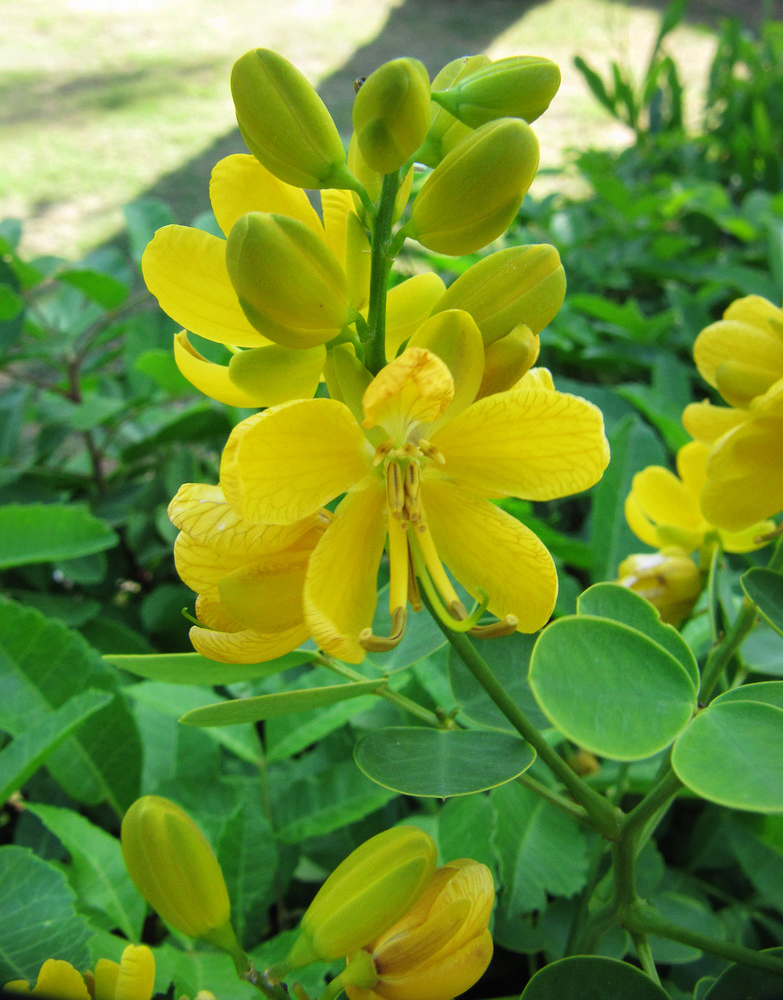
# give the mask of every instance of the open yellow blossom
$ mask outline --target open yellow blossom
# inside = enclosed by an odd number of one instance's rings
[[[483,374],[483,346],[479,329],[467,313],[455,310],[435,315],[418,330],[403,353],[385,367],[356,400],[319,399],[292,401],[251,417],[234,427],[223,456],[221,478],[226,498],[243,519],[287,526],[313,515],[325,503],[345,493],[332,521],[314,548],[305,572],[304,616],[312,638],[326,651],[350,662],[361,662],[366,651],[392,648],[404,634],[408,600],[419,610],[418,579],[441,618],[453,627],[483,634],[475,625],[485,605],[504,630],[537,631],[552,614],[558,579],[548,550],[527,527],[489,501],[511,495],[542,501],[585,490],[599,479],[609,459],[600,410],[578,397],[539,388],[510,389],[475,401]],[[391,635],[378,637],[370,632],[376,601],[376,576],[385,543],[389,549]],[[481,606],[468,616],[443,564]]]
[[[702,550],[710,535],[717,534],[724,549],[729,552],[748,552],[760,546],[753,540],[775,527],[771,522],[756,523],[741,531],[733,532],[717,528],[703,515],[700,498],[707,482],[708,447],[696,440],[682,447],[677,454],[678,477],[662,466],[649,466],[633,477],[631,491],[625,500],[625,513],[629,528],[644,542],[657,550],[675,546],[687,552]]]
[[[280,656],[302,644],[308,634],[303,617],[302,592],[308,559],[328,522],[328,514],[316,510],[286,526],[258,524],[239,516],[226,500],[220,487],[203,484],[184,484],[169,505],[169,518],[181,530],[175,545],[175,563],[181,579],[198,594],[196,610],[200,623],[189,631],[195,650],[216,661],[238,663],[262,662]]]
[[[484,865],[469,859],[457,859],[436,870],[427,887],[412,907],[394,924],[365,949],[372,959],[378,978],[373,988],[346,985],[345,990],[350,1000],[452,1000],[470,988],[484,973],[492,957],[493,943],[488,927],[494,900],[494,886],[490,871]]]
[[[4,987],[7,991],[27,995],[39,995],[56,1000],[150,1000],[154,992],[155,962],[152,952],[145,946],[128,945],[124,950],[119,964],[107,959],[99,959],[93,972],[87,972],[83,977],[70,963],[60,960],[48,959],[41,967],[35,987],[31,989],[28,982],[19,980],[8,983]]]

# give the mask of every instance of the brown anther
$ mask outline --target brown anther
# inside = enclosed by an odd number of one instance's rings
[[[418,463],[412,462],[406,467],[405,472],[404,487],[405,499],[404,503],[406,512],[410,521],[416,523],[420,521],[421,517],[419,500],[420,488],[420,473]]]
[[[386,491],[387,503],[389,511],[395,519],[402,520],[406,502],[406,492],[401,469],[397,463],[391,462],[386,468]]]
[[[391,451],[393,447],[393,443],[391,439],[388,439],[377,447],[374,455],[372,465],[376,467],[381,464]]]
[[[505,618],[483,626],[476,626],[470,630],[470,634],[476,638],[482,639],[486,639],[502,637],[513,634],[517,629],[519,623],[516,616],[509,614]]]
[[[468,614],[467,610],[462,602],[458,600],[451,602],[448,606],[449,611],[456,620],[463,621],[468,618]]]
[[[432,445],[426,438],[420,438],[418,442],[418,447],[424,456],[442,465],[445,464],[445,458],[436,446]]]
[[[370,628],[364,629],[358,636],[359,644],[366,650],[370,652],[386,652],[397,646],[404,636],[407,617],[407,608],[399,607],[392,610],[392,622],[390,636],[379,636],[374,634]]]

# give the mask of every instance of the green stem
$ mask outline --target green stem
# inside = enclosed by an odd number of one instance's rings
[[[372,232],[370,285],[368,319],[369,335],[366,356],[367,368],[376,375],[386,363],[385,335],[387,280],[392,258],[388,254],[397,192],[399,185],[399,171],[384,176],[381,195]]]
[[[653,982],[660,986],[660,979],[658,975],[651,949],[647,935],[631,930],[630,933],[635,946],[638,957],[643,970]]]
[[[651,788],[637,805],[625,817],[622,823],[621,832],[623,837],[630,836],[638,840],[638,835],[647,825],[650,820],[659,818],[659,814],[667,808],[683,786],[669,766],[657,783]]]
[[[593,824],[588,814],[584,808],[523,772],[516,780],[541,798],[565,812],[577,821],[588,825],[592,828]]]
[[[447,639],[478,682],[523,738],[533,746],[539,756],[565,786],[573,797],[585,810],[595,828],[609,839],[614,839],[619,833],[619,811],[578,777],[557,752],[551,748],[542,734],[528,719],[495,676],[489,666],[480,655],[466,635],[451,631],[433,615],[434,619]]]

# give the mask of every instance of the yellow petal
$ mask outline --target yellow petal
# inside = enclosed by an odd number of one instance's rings
[[[681,447],[677,453],[676,462],[679,476],[689,494],[698,506],[701,491],[706,481],[707,475],[706,468],[709,451],[708,447],[699,441],[692,441]]]
[[[745,422],[749,415],[747,410],[714,406],[708,400],[703,402],[690,404],[684,410],[682,419],[683,425],[688,433],[697,440],[705,444],[710,445],[730,430]]]
[[[783,337],[783,310],[761,296],[755,295],[749,295],[731,303],[723,315],[724,320],[733,320],[754,325],[760,328],[770,329]]]
[[[346,190],[329,189],[322,191],[321,200],[324,219],[324,234],[327,244],[346,273],[351,303],[357,311],[365,311],[368,305],[371,267],[371,250],[366,231],[353,210],[353,194]]]
[[[235,222],[243,215],[251,211],[274,212],[294,218],[306,224],[319,235],[323,236],[323,227],[304,190],[292,186],[274,176],[251,154],[233,154],[219,161],[213,169],[210,184],[210,198],[215,216],[222,231],[227,237]]]
[[[454,385],[454,396],[449,406],[435,422],[435,427],[457,415],[474,401],[482,380],[484,364],[484,348],[480,331],[470,315],[466,312],[455,309],[437,313],[423,323],[409,341],[409,348],[419,347],[429,350],[443,361],[452,377]],[[427,432],[432,433],[434,428]]]
[[[489,596],[488,610],[500,619],[512,614],[519,620],[518,631],[535,632],[545,624],[553,611],[558,589],[557,576],[551,556],[544,545],[527,527],[491,503],[451,483],[425,478],[421,488],[424,513],[440,556],[459,582],[479,601],[481,589]]]
[[[150,1000],[154,991],[155,969],[155,959],[149,948],[143,945],[139,946],[129,945],[124,950],[122,956],[114,994],[111,1000]]]
[[[310,559],[304,591],[305,617],[312,639],[328,654],[351,663],[359,663],[364,659],[365,651],[358,641],[359,633],[371,626],[376,602],[377,574],[386,534],[384,513],[385,491],[383,480],[379,477],[365,488],[348,494],[339,505],[333,521],[316,547]]]
[[[521,381],[538,358],[540,347],[540,341],[525,324],[519,324],[508,334],[485,347],[484,356],[484,372],[477,398],[494,394],[514,387],[522,388]],[[553,384],[548,388],[555,389]]]
[[[436,963],[419,967],[399,977],[383,978],[376,988],[385,1000],[448,1000],[466,991],[482,976],[490,962],[493,951],[493,942],[489,930],[485,931],[455,952],[444,953]]]
[[[775,380],[783,376],[783,340],[765,325],[761,327],[734,320],[722,320],[707,327],[699,334],[694,345],[694,359],[701,375],[709,384],[717,388],[730,405],[747,406],[750,400],[766,391]]]
[[[228,275],[225,260],[226,241],[199,230],[180,226],[167,226],[158,230],[142,256],[142,272],[148,289],[157,298],[161,308],[180,325],[205,339],[242,347],[257,347],[269,342],[246,320]]]
[[[744,553],[756,550],[769,543],[758,539],[768,535],[776,529],[776,523],[771,520],[763,520],[755,523],[740,531],[719,531],[721,543],[725,551],[732,553]]]
[[[446,293],[445,285],[438,275],[432,272],[427,272],[410,278],[393,287],[387,294],[386,351],[389,358],[395,357],[402,344],[409,339],[430,314],[438,301]]]
[[[307,628],[303,625],[297,625],[287,630],[266,635],[249,629],[233,633],[212,631],[197,627],[191,628],[189,634],[191,642],[195,650],[207,658],[226,663],[249,664],[264,662],[276,658],[294,650],[307,639]]]
[[[31,990],[30,985],[26,980],[15,980],[7,983],[3,987],[5,991],[20,994],[30,994]]]
[[[118,963],[105,959],[101,959],[96,963],[93,975],[94,979],[94,1000],[115,1000],[115,990],[120,971],[120,967]]]
[[[325,503],[347,490],[365,476],[370,469],[374,451],[348,408],[337,400],[320,398],[286,403],[253,416],[237,425],[231,433],[221,461],[221,482],[227,500],[247,519],[275,524],[289,524],[313,513]]]
[[[190,344],[187,333],[184,329],[174,337],[174,355],[177,366],[182,375],[197,389],[205,395],[228,405],[245,408],[256,408],[267,404],[246,393],[231,382],[227,365],[222,365],[211,362],[202,355]]]
[[[737,532],[783,510],[783,464],[781,460],[781,442],[783,438],[783,418],[767,417],[751,420],[719,440],[711,451],[708,463],[708,481],[702,493],[702,511],[709,522],[722,529]]]
[[[454,479],[488,497],[518,496],[533,500],[545,500],[568,495],[586,489],[599,480],[610,459],[600,409],[578,397],[542,389],[514,389],[479,400],[439,430],[430,439],[446,459],[440,473],[444,479]]]
[[[649,520],[632,492],[626,496],[624,504],[624,512],[629,528],[640,540],[654,548],[658,548],[661,544],[656,526]]]
[[[400,447],[404,443],[411,428],[419,424],[431,424],[446,410],[454,398],[454,381],[448,369],[441,359],[431,352],[422,348],[409,348],[382,369],[364,393],[363,406],[365,416],[364,427],[371,428],[381,425]]]
[[[648,518],[658,525],[674,526],[699,533],[702,524],[702,518],[698,507],[697,496],[690,494],[681,481],[667,469],[659,466],[650,466],[635,474],[632,481],[632,494]]]
[[[83,976],[67,961],[48,959],[41,967],[33,994],[42,994],[46,997],[55,997],[59,1000],[91,1000]]]
[[[300,349],[293,349],[276,344],[244,351],[231,357],[228,369],[229,382],[240,391],[257,400],[256,406],[273,406],[290,400],[312,398],[318,387],[326,356],[326,349],[322,346]]]

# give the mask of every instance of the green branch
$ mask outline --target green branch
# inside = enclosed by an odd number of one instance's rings
[[[391,261],[389,254],[389,246],[399,181],[399,171],[384,176],[380,200],[372,229],[370,289],[368,317],[369,339],[367,343],[366,358],[367,368],[376,375],[386,363],[385,340],[387,282]]]

